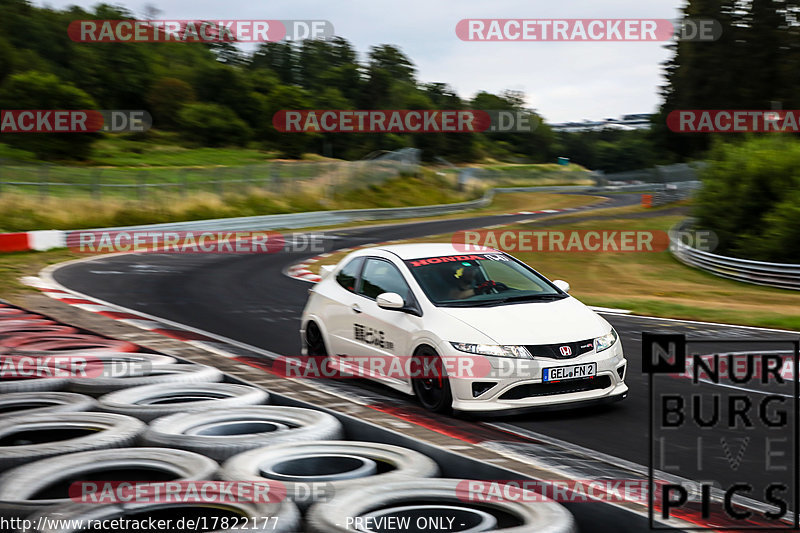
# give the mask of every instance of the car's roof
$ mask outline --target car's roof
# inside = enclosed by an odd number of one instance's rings
[[[373,248],[387,251],[396,255],[404,260],[441,256],[462,255],[472,253],[501,253],[494,249],[472,245],[466,246],[462,244],[456,245],[452,243],[411,243],[409,244],[403,244],[379,246]]]

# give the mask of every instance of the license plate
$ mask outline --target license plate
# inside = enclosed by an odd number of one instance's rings
[[[543,368],[543,382],[548,382],[582,378],[595,376],[597,372],[597,363],[593,363],[547,368]]]

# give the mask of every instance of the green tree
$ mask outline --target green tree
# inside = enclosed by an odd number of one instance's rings
[[[359,104],[364,109],[376,109],[397,107],[391,98],[393,85],[397,83],[404,83],[416,86],[414,75],[415,70],[411,61],[397,47],[390,45],[380,45],[370,49],[366,71],[367,78],[363,88]]]
[[[313,107],[313,98],[309,92],[299,87],[286,85],[282,85],[269,95],[265,111],[266,125],[264,134],[270,145],[282,151],[284,156],[298,158],[315,146],[314,140],[319,138],[319,133],[301,133],[297,132],[287,133],[277,131],[272,124],[272,118],[280,110],[296,110],[309,109]]]
[[[14,48],[10,45],[6,39],[0,37],[0,83],[15,70],[16,56]]]
[[[289,42],[268,42],[260,45],[250,60],[249,67],[253,69],[257,69],[266,68],[277,74],[281,82],[285,84],[295,84],[298,78],[297,67],[297,53],[293,44]]]
[[[242,120],[229,108],[220,105],[208,103],[191,103],[185,105],[178,114],[178,120],[182,135],[189,141],[208,146],[245,145],[250,138],[251,131],[247,124]]]
[[[179,126],[178,113],[183,106],[195,100],[195,94],[190,84],[175,78],[161,78],[155,81],[147,97],[149,111],[153,119],[153,126],[157,128],[174,129]]]
[[[61,80],[53,74],[29,71],[10,76],[0,87],[0,109],[34,109],[77,110],[96,109],[96,103],[87,93],[76,87]],[[15,147],[32,152],[42,159],[86,159],[90,155],[92,142],[98,138],[99,133],[3,133],[3,142]]]
[[[742,142],[717,143],[709,155],[710,166],[702,172],[703,187],[696,198],[694,211],[700,226],[715,231],[720,241],[719,251],[741,257],[762,260],[800,262],[800,253],[796,243],[800,241],[797,211],[800,187],[800,144],[797,140],[777,135],[755,137]]]

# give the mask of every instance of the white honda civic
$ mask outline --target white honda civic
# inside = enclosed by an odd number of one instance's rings
[[[451,244],[384,245],[352,252],[335,266],[323,267],[322,278],[312,289],[303,313],[301,331],[304,356],[318,356],[349,375],[366,376],[408,394],[415,394],[424,407],[435,411],[498,412],[619,400],[626,398],[628,389],[624,382],[627,363],[618,334],[607,321],[568,294],[569,284],[559,280],[552,282],[516,258],[493,249],[472,247],[468,253]]]

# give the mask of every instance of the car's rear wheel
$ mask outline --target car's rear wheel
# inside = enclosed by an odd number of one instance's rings
[[[418,362],[417,367],[422,375],[411,380],[413,389],[420,402],[426,409],[439,413],[449,413],[452,409],[452,391],[441,359],[435,350],[431,346],[423,345],[416,350],[414,357]]]
[[[312,321],[307,324],[305,333],[307,353],[310,356],[327,356],[328,354],[321,331],[315,322]]]

